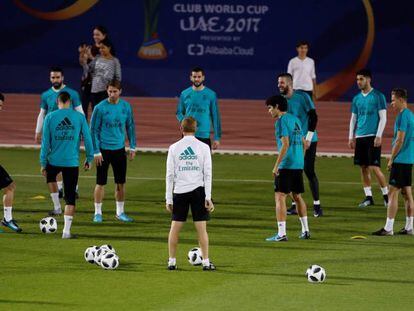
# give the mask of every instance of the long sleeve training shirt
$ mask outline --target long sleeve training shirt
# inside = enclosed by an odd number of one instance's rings
[[[212,180],[212,163],[210,150],[208,145],[198,140],[193,136],[184,136],[181,140],[170,146],[168,151],[166,175],[166,204],[173,204],[173,193],[177,194],[190,192],[199,187],[204,187],[205,189],[206,200],[211,200]]]
[[[47,115],[45,119],[44,124],[40,156],[40,163],[42,167],[46,167],[47,164],[63,167],[75,167],[79,166],[79,149],[82,135],[84,140],[87,160],[90,163],[93,159],[93,150],[92,141],[88,125],[84,115],[70,108],[66,109],[59,109]]]
[[[181,93],[177,107],[176,116],[180,123],[185,118],[190,116],[197,120],[197,130],[194,136],[201,138],[210,138],[211,124],[213,125],[214,133],[214,140],[221,140],[222,131],[221,126],[221,120],[216,93],[207,87],[200,91],[194,90],[191,86]]]
[[[94,154],[99,154],[103,150],[117,150],[125,147],[126,134],[129,141],[130,149],[135,150],[136,146],[136,141],[135,124],[133,110],[129,103],[120,98],[117,104],[111,103],[107,100],[103,101],[95,107],[91,119],[91,131],[94,150]]]

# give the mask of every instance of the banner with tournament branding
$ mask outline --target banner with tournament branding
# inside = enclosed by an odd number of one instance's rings
[[[83,72],[78,62],[78,46],[84,42],[91,44],[93,26],[102,25],[108,29],[122,67],[124,94],[139,96],[155,96],[168,97],[175,96],[189,84],[188,79],[190,67],[197,65],[206,69],[207,83],[223,98],[262,98],[276,92],[275,78],[278,73],[286,71],[288,61],[296,55],[295,45],[300,39],[310,42],[309,56],[315,59],[319,99],[350,99],[356,91],[354,72],[363,67],[368,67],[373,71],[375,86],[386,93],[396,84],[410,89],[414,75],[414,64],[405,61],[411,57],[409,40],[414,34],[410,13],[414,7],[410,1],[397,0],[391,1],[352,0],[348,1],[308,0],[277,1],[273,0],[127,0],[123,1],[83,0],[63,0],[49,1],[11,0],[3,3],[1,12],[0,27],[2,38],[0,53],[0,71],[8,73],[0,75],[0,87],[3,92],[23,92],[38,93],[48,86],[48,67],[58,65],[65,69],[65,77],[75,89]]]
[[[254,37],[260,32],[263,25],[262,21],[266,16],[270,9],[268,5],[236,4],[231,4],[193,3],[189,4],[181,3],[175,3],[172,10],[179,20],[179,31],[189,34],[189,42],[185,42],[187,55],[196,56],[218,56],[241,57],[255,57],[255,42]]]

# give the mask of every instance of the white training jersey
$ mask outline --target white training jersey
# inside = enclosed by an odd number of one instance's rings
[[[212,178],[212,166],[211,153],[208,145],[200,141],[191,135],[192,136],[185,136],[180,140],[169,147],[166,172],[166,204],[173,204],[173,193],[177,194],[190,192],[199,187],[204,187],[205,189],[206,200],[211,200]]]
[[[313,59],[308,57],[302,60],[298,56],[289,61],[288,68],[288,73],[292,74],[293,80],[293,88],[296,90],[313,91],[313,79],[316,79],[315,68],[315,63]]]

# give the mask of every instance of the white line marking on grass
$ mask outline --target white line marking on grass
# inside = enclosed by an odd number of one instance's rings
[[[221,149],[212,151],[214,154],[237,155],[265,155],[276,156],[278,153],[274,150],[246,150]],[[355,154],[352,152],[317,152],[317,157],[327,157],[331,158],[340,157],[352,158]],[[36,149],[40,149],[40,145],[28,144],[10,144],[0,143],[0,148],[13,148]],[[167,147],[138,147],[137,150],[141,152],[148,153],[159,153],[157,152],[167,153],[168,149]],[[382,157],[389,157],[391,154],[382,154]],[[84,151],[84,146],[79,147]]]
[[[249,183],[273,183],[273,180],[251,179],[222,179],[216,178],[212,180],[215,182],[220,182]],[[127,179],[132,180],[138,180],[159,181],[165,181],[165,178],[159,177],[141,177],[127,176]],[[358,182],[333,181],[320,181],[320,183],[327,184],[353,185],[359,185],[362,183]],[[13,177],[17,177],[38,178],[45,178],[41,175],[21,174],[12,174]],[[80,179],[95,179],[97,176],[79,176]],[[113,178],[113,176],[108,176],[108,178]]]

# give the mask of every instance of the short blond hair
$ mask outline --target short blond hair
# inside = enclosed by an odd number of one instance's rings
[[[183,119],[181,123],[182,131],[188,133],[195,133],[197,125],[197,121],[192,117],[187,117]]]

